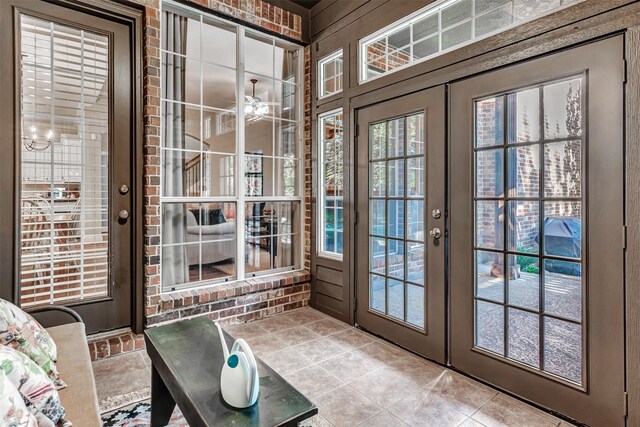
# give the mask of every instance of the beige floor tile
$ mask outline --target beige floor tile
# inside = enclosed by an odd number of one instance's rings
[[[259,358],[278,373],[282,375],[304,368],[313,364],[313,361],[311,360],[302,353],[291,347],[280,351],[267,354]]]
[[[301,325],[307,324],[326,319],[330,318],[318,311],[311,308],[303,308],[301,309],[294,310],[280,316],[293,320],[296,324]]]
[[[391,370],[413,382],[420,387],[425,387],[441,378],[448,370],[441,366],[407,353],[407,356],[388,368]]]
[[[348,386],[343,386],[319,398],[317,402],[321,415],[327,419],[330,423],[336,427],[351,427],[356,426],[376,414],[382,411],[382,408],[353,389]]]
[[[466,416],[458,411],[444,399],[440,396],[432,391],[423,389],[420,392],[410,395],[388,409],[389,412],[406,423],[412,426],[425,426],[454,427],[466,420]]]
[[[470,416],[478,409],[491,400],[497,393],[496,391],[461,375],[451,371],[447,371],[444,375],[440,376],[438,380],[428,385],[434,393],[438,394],[446,400],[454,408],[465,415]]]
[[[362,423],[357,427],[405,427],[408,425],[389,413],[385,411],[380,413]]]
[[[343,331],[351,327],[343,322],[341,322],[328,318],[325,319],[308,324],[306,326],[311,329],[315,332],[323,336],[330,335]]]
[[[376,362],[382,366],[386,366],[388,367],[396,365],[408,357],[408,353],[400,348],[390,345],[381,341],[374,341],[374,342],[358,348],[353,352],[368,360],[372,363]]]
[[[327,371],[316,365],[312,365],[291,373],[285,374],[284,377],[289,382],[308,398],[317,403],[317,399],[321,396],[332,391],[345,384]]]
[[[362,376],[379,368],[380,366],[374,363],[370,363],[366,360],[352,352],[348,352],[323,361],[319,365],[343,381],[348,382]]]
[[[570,426],[558,419],[535,408],[416,355],[410,352],[329,317],[311,308],[305,308],[256,322],[226,326],[226,330],[236,338],[245,338],[259,357],[301,392],[318,404],[320,414],[307,421],[302,427],[332,427],[361,425],[371,427],[435,426],[492,427],[515,426],[519,427]],[[145,352],[134,352],[93,363],[99,398],[113,397],[149,386],[151,362]]]
[[[247,341],[252,350],[257,356],[262,357],[267,354],[273,352],[280,351],[290,346],[277,337],[272,334],[268,334],[260,337],[252,338],[248,339]]]
[[[338,345],[342,347],[346,351],[351,351],[363,346],[374,342],[375,340],[366,334],[357,330],[354,328],[350,328],[342,332],[329,336],[329,339]]]
[[[469,418],[459,425],[459,427],[486,427],[486,426],[471,418]]]
[[[298,427],[334,427],[329,421],[320,414],[316,414],[316,415],[306,420],[301,421],[298,425]]]
[[[92,362],[92,365],[96,382],[96,387],[99,400],[124,394],[139,390],[150,386],[151,375],[150,370],[139,351],[138,351]]]
[[[384,408],[388,408],[411,394],[418,393],[421,389],[406,378],[388,369],[382,368],[367,374],[350,382],[349,385],[356,390]]]
[[[303,326],[299,326],[291,328],[272,334],[277,338],[281,340],[288,346],[293,346],[301,344],[310,341],[321,338],[322,337],[309,329]]]
[[[147,350],[141,350],[140,353],[148,368],[151,370],[152,364],[151,360],[148,355],[146,351]]]
[[[238,324],[225,326],[224,329],[232,336],[237,339],[242,338],[246,340],[262,336],[269,333],[257,323],[259,322],[249,322],[251,323]]]
[[[300,324],[282,315],[278,315],[280,316],[276,316],[262,320],[256,322],[256,324],[267,331],[272,333],[277,332],[294,327],[299,326]]]
[[[508,426],[527,427],[556,427],[561,421],[549,415],[517,400],[501,394],[498,394],[474,414],[472,418],[488,427],[504,427]]]
[[[337,345],[326,337],[301,344],[295,347],[298,350],[310,359],[316,363],[318,363],[344,353],[343,347]]]

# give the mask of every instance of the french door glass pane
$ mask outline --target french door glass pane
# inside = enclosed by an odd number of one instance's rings
[[[20,174],[21,182],[20,267],[20,302],[23,307],[101,298],[108,295],[109,269],[109,144],[110,42],[107,36],[25,15],[19,15],[20,38],[21,104],[22,129]]]
[[[582,121],[585,116],[581,97],[583,77],[579,76],[475,101],[475,146],[476,172],[475,176],[476,334],[476,347],[574,383],[582,384],[583,332],[583,254],[583,186],[582,171],[584,167]]]
[[[425,272],[424,217],[426,184],[425,179],[425,158],[424,113],[419,113],[370,125],[369,202],[369,249],[370,295],[369,308],[414,327],[425,328],[425,288]]]

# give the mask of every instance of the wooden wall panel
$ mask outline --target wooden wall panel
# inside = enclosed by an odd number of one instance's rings
[[[640,116],[638,112],[640,108],[640,26],[635,26],[628,31],[626,37],[627,84],[626,147],[627,172],[626,183],[627,198],[626,221],[627,226],[626,289],[626,305],[627,359],[628,426],[635,426],[640,425],[640,362],[640,290],[640,224]]]

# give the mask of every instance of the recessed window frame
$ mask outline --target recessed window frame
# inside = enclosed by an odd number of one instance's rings
[[[423,58],[412,60],[408,63],[373,76],[367,76],[368,69],[367,56],[367,46],[405,28],[410,30],[410,57],[413,58],[413,46],[417,43],[413,39],[413,31],[412,24],[435,14],[439,15],[441,10],[465,0],[437,0],[413,13],[402,18],[359,40],[358,47],[358,84],[365,83],[428,60],[506,31],[526,23],[574,5],[585,0],[560,0],[561,4],[536,15],[512,23],[506,26],[475,37],[475,18],[494,12],[505,6],[509,1],[477,14],[475,10],[475,0],[472,0],[471,17],[443,28],[440,18],[438,24],[438,30],[418,42],[425,40],[435,35],[439,37],[438,51]],[[462,25],[471,21],[471,39],[443,50],[441,36],[442,32]],[[386,55],[389,55],[387,43],[386,48]],[[512,6],[515,0],[511,0]]]
[[[344,254],[337,251],[328,251],[325,247],[325,216],[324,212],[325,208],[325,187],[324,183],[325,177],[325,153],[324,120],[328,118],[342,116],[343,124],[343,148],[344,146],[344,115],[343,108],[341,107],[323,113],[318,115],[317,124],[318,122],[318,182],[317,225],[316,236],[317,256],[343,261]],[[344,186],[343,188],[343,213],[344,211]],[[344,213],[343,215],[343,237],[344,235]],[[342,172],[344,184],[344,167]],[[337,240],[335,244],[337,248]]]
[[[344,78],[344,62],[343,49],[339,49],[321,58],[317,63],[317,83],[318,99],[325,99],[343,92],[344,84],[343,80]],[[329,63],[338,60],[339,58],[341,62],[341,71],[339,76],[335,75],[333,79],[340,80],[340,89],[332,92],[325,93],[325,85],[324,66]]]
[[[303,100],[304,70],[304,47],[247,27],[242,25],[170,0],[163,0],[161,14],[166,10],[186,16],[199,16],[201,25],[209,23],[235,29],[236,45],[235,65],[236,79],[236,104],[234,109],[215,109],[221,112],[233,113],[236,120],[216,124],[216,130],[223,124],[227,131],[235,131],[236,151],[229,154],[234,156],[234,185],[235,194],[231,196],[217,196],[181,197],[163,196],[163,183],[164,165],[160,164],[161,177],[159,186],[160,244],[160,261],[163,256],[162,229],[164,222],[162,216],[164,205],[170,203],[191,203],[195,204],[228,203],[235,204],[236,235],[235,274],[224,278],[210,279],[180,284],[168,285],[161,282],[161,293],[239,282],[258,277],[266,277],[286,272],[304,271],[304,226],[306,208],[304,202],[304,140],[303,136],[304,104]],[[282,93],[287,97],[287,111],[296,111],[297,120],[279,118],[273,112],[265,116],[268,120],[278,120],[283,123],[292,123],[295,132],[296,154],[293,158],[295,163],[296,184],[295,195],[291,196],[279,195],[253,197],[245,194],[245,141],[246,115],[244,111],[245,99],[245,90],[248,84],[245,79],[256,73],[245,69],[244,47],[246,35],[272,41],[273,47],[281,46],[298,54],[295,65],[295,75],[298,79],[293,92]],[[295,236],[298,241],[294,257],[295,261],[293,266],[263,270],[249,273],[245,272],[246,244],[246,224],[245,209],[248,202],[271,202],[276,203],[287,202],[296,203],[298,220],[293,225],[298,230]],[[165,150],[162,143],[164,124],[164,113],[160,113],[160,151]],[[210,108],[185,102],[167,100],[161,92],[161,103],[167,101],[193,107]],[[271,79],[287,84],[292,84],[290,79],[279,78],[274,75]],[[160,70],[160,88],[164,85],[163,67],[161,63]],[[274,152],[271,158],[275,160],[288,160],[289,156],[279,157]],[[160,45],[160,54],[169,53],[178,56],[186,56],[168,52]],[[204,132],[204,123],[200,122],[200,131]],[[286,100],[282,98],[282,105],[284,110]],[[272,236],[279,239],[291,236]],[[230,177],[221,175],[220,179]]]

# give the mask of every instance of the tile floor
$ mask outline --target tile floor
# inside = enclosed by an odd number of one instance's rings
[[[235,336],[245,338],[258,356],[319,406],[319,415],[301,424],[306,427],[377,426],[462,426],[467,427],[492,426],[569,426],[562,421],[519,401],[368,334],[333,319],[311,308],[306,308],[260,321],[227,327],[228,332]],[[93,363],[100,400],[116,392],[121,394],[149,386],[149,361],[144,352],[136,352]]]

